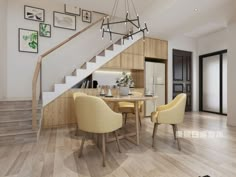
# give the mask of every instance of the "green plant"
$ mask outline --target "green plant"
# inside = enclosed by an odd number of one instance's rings
[[[49,36],[50,35],[50,31],[47,29],[48,25],[46,24],[40,24],[40,35],[43,36]]]
[[[132,76],[130,74],[123,72],[122,75],[116,82],[118,86],[127,87],[134,87],[134,82]]]
[[[23,35],[23,39],[26,41],[29,41],[28,44],[30,48],[35,49],[37,48],[38,44],[37,39],[38,41],[38,38],[37,33],[33,33],[29,35]]]

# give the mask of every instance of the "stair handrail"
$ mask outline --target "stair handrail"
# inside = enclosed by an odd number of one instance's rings
[[[37,85],[39,74],[40,76],[40,98],[42,95],[42,62],[45,57],[61,47],[62,46],[66,44],[73,39],[86,31],[104,19],[104,17],[109,16],[106,14],[94,11],[92,12],[97,13],[103,15],[103,17],[92,23],[80,31],[79,31],[70,37],[63,41],[57,45],[39,56],[37,62],[34,73],[32,81],[32,129],[35,130],[37,129],[37,110],[38,106],[37,97]]]

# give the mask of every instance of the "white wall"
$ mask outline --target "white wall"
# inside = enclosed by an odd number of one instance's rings
[[[98,81],[98,85],[105,85],[112,86],[117,85],[116,82],[122,75],[122,72],[124,71],[106,71],[100,70],[93,73],[93,80],[94,80]]]
[[[228,34],[227,38],[228,44],[228,125],[235,126],[236,126],[236,93],[235,95],[236,87],[236,83],[235,79],[236,73],[236,22],[235,22],[228,26]]]
[[[227,49],[228,45],[227,46],[228,41],[227,40],[227,29],[225,29],[218,32],[211,34],[210,35],[199,38],[197,42],[198,48],[198,54],[201,55],[218,51],[222,50]]]
[[[28,0],[8,0],[8,5],[7,12],[8,16],[7,21],[7,26],[8,30],[7,35],[7,64],[4,66],[7,67],[7,92],[6,96],[9,98],[31,98],[32,83],[32,79],[38,56],[47,50],[53,47],[67,38],[73,35],[76,31],[69,30],[57,28],[53,27],[53,11],[64,12],[64,3],[58,3],[52,2],[45,0],[36,1]],[[34,21],[26,20],[24,18],[24,5],[28,5],[45,9],[46,16],[44,22],[52,25],[52,38],[47,38],[39,37],[39,54],[34,54],[18,52],[18,28],[23,28],[30,29],[38,31],[39,23]],[[91,41],[86,45],[86,36],[82,39],[84,45],[90,46],[86,48],[80,49],[75,42],[74,44],[73,42],[75,51],[77,52],[74,58],[75,63],[70,64],[70,67],[65,65],[65,61],[71,59],[71,55],[63,53],[61,57],[53,60],[53,63],[50,63],[49,68],[44,75],[46,79],[51,81],[51,83],[46,83],[47,90],[50,87],[49,84],[56,83],[63,78],[68,71],[72,72],[72,68],[77,65],[76,61],[81,62],[79,56],[83,57],[83,60],[87,59],[84,54],[85,53],[92,55],[93,52],[99,49],[95,47],[101,48],[102,46],[100,41],[95,41],[91,47]],[[81,16],[77,18],[77,31],[81,30],[90,24],[82,22]],[[97,15],[93,14],[93,21],[101,17]],[[101,34],[97,34],[97,38],[101,39]],[[52,56],[50,60],[54,57]],[[77,59],[75,62],[75,57]],[[53,78],[53,76],[57,76]]]
[[[181,50],[188,51],[192,52],[192,80],[193,78],[192,85],[192,93],[193,93],[192,97],[193,101],[192,100],[193,107],[193,111],[198,111],[199,109],[199,100],[198,77],[199,73],[198,68],[199,64],[198,59],[197,49],[196,40],[192,38],[182,36],[178,36],[168,40],[168,86],[168,101],[172,100],[173,96],[173,81],[172,83],[173,77],[173,49],[177,49]]]
[[[0,99],[4,98],[6,94],[6,45],[7,43],[6,38],[6,34],[7,16],[7,10],[6,12],[7,6],[7,0],[1,0],[0,3],[0,38]]]

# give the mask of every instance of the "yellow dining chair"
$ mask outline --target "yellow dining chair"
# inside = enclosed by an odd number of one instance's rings
[[[87,94],[80,92],[75,92],[74,94],[73,92],[73,97],[75,103],[75,99],[80,96],[86,96]],[[77,122],[77,124],[75,133],[75,137],[76,136],[80,135],[77,133],[79,133],[78,124]],[[75,109],[76,111],[76,108]]]
[[[186,100],[186,94],[182,93],[175,97],[176,98],[169,103],[170,104],[160,106],[157,108],[155,112],[152,112],[151,117],[151,119],[154,124],[153,134],[152,136],[153,142],[152,140],[152,145],[154,148],[155,140],[155,135],[159,124],[168,124],[172,125],[173,128],[174,138],[177,142],[178,146],[178,149],[181,150],[181,148],[179,140],[177,136],[176,137],[176,133],[178,130],[177,124],[179,124],[183,122],[185,110]]]
[[[131,114],[135,114],[135,107],[133,102],[119,102],[118,105],[118,111],[122,113],[124,119],[125,125],[126,123],[128,114],[130,113]],[[138,102],[139,106],[138,116],[139,118],[139,122],[140,126],[142,125],[141,122],[141,114],[143,107],[143,101],[139,101],[141,102]],[[142,96],[142,93],[138,92],[133,92],[131,93],[135,96]]]
[[[100,135],[102,135],[102,146],[103,162],[103,166],[105,166],[105,150],[106,152],[105,138],[107,133],[114,132],[119,152],[121,152],[120,149],[119,140],[117,134],[117,130],[122,127],[122,115],[118,113],[113,112],[107,104],[100,98],[92,96],[80,96],[75,99],[76,114],[78,121],[78,125],[79,129],[85,132],[92,133]],[[79,153],[79,157],[81,157],[85,140],[85,135],[82,140],[82,141]]]
[[[80,92],[75,92],[74,94],[73,92],[73,96],[74,102],[76,98],[80,96],[86,96],[87,94]]]

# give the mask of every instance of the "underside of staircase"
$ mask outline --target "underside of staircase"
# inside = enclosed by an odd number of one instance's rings
[[[0,146],[5,145],[13,144],[17,144],[31,142],[36,142],[39,134],[40,129],[39,129],[41,117],[41,104],[39,104],[39,106],[37,110],[37,119],[38,117],[37,123],[38,127],[34,131],[32,128],[32,101],[0,101]]]
[[[137,35],[136,35],[132,37],[134,38],[132,39],[121,39],[116,42],[112,44],[107,48],[103,50],[97,55],[83,64],[79,69],[75,69],[70,76],[65,76],[64,83],[55,84],[54,87],[54,91],[50,92],[43,92],[43,106],[45,106],[49,103],[54,100],[61,95],[80,82],[91,74],[95,71],[100,68],[109,61],[140,39],[143,36]]]
[[[121,39],[114,43],[109,44],[107,48],[101,51],[95,56],[91,59],[86,62],[79,68],[72,71],[70,76],[65,76],[64,83],[55,84],[53,92],[42,92],[42,103],[36,104],[39,106],[35,109],[37,113],[37,128],[32,129],[32,113],[32,100],[16,101],[0,101],[0,146],[4,145],[25,143],[32,142],[36,142],[38,138],[40,131],[42,117],[41,113],[42,108],[83,80],[95,71],[101,67],[123,51],[129,47],[141,38],[141,36],[137,35],[130,39]],[[34,117],[36,121],[36,115],[34,112]]]

